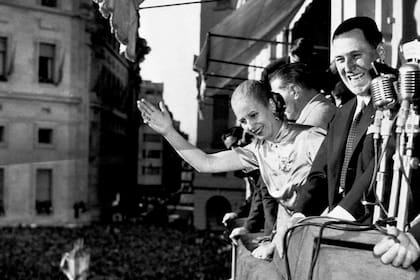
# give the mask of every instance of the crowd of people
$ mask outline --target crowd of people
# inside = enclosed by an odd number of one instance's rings
[[[375,108],[372,100],[371,83],[377,73],[371,70],[375,64],[383,65],[386,55],[382,35],[373,19],[366,17],[353,17],[342,22],[333,33],[332,40],[333,71],[340,78],[333,88],[333,97],[340,96],[340,102],[331,103],[324,95],[313,66],[307,56],[300,57],[295,53],[270,68],[261,79],[244,81],[236,88],[231,97],[231,106],[238,124],[254,138],[250,144],[215,153],[205,153],[184,139],[172,126],[172,121],[164,104],[157,108],[146,100],[139,100],[138,105],[145,123],[164,136],[180,155],[199,172],[213,173],[240,170],[247,172],[258,170],[268,195],[276,200],[278,204],[275,229],[268,240],[260,244],[251,254],[256,258],[269,259],[275,250],[283,255],[283,236],[290,227],[306,216],[326,216],[339,220],[370,224],[373,217],[373,204],[366,201],[376,201],[370,187],[377,159],[371,126],[375,117]],[[420,226],[415,226],[408,232],[391,228],[388,235],[374,247],[374,253],[386,264],[408,267],[420,257]],[[232,231],[231,237],[233,241],[249,230],[243,227]],[[381,67],[387,71],[391,67]]]
[[[1,279],[52,279],[56,280],[67,279],[60,269],[60,261],[64,253],[69,251],[77,239],[83,239],[86,249],[90,255],[90,265],[87,279],[98,280],[103,279],[124,280],[133,279],[156,280],[172,279],[211,280],[217,280],[226,279],[230,272],[230,245],[226,240],[215,234],[191,230],[180,230],[169,227],[141,224],[121,224],[117,228],[106,225],[94,225],[78,228],[40,227],[34,228],[28,227],[0,228],[0,246],[3,251],[0,255],[0,271]]]

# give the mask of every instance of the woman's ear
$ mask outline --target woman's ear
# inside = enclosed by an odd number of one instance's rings
[[[272,112],[276,112],[277,107],[275,101],[274,102],[273,98],[269,98],[269,108]]]

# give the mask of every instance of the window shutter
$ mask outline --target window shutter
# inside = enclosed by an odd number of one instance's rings
[[[6,61],[6,67],[5,71],[6,79],[8,80],[11,75],[13,74],[14,70],[14,63],[16,50],[16,46],[13,40],[9,37],[8,36],[7,42]]]
[[[65,60],[65,52],[63,48],[61,46],[57,45],[56,46],[56,52],[55,57],[56,57],[55,61],[54,70],[54,83],[55,85],[59,85],[61,83],[63,76],[63,72]]]

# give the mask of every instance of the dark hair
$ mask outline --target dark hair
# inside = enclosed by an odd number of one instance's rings
[[[282,120],[284,119],[285,103],[283,99],[280,94],[274,93],[269,89],[266,84],[261,81],[252,80],[248,80],[241,83],[234,91],[231,98],[231,101],[237,98],[243,97],[245,96],[253,99],[257,102],[259,102],[263,105],[268,107],[270,99],[273,100],[276,106],[276,111],[274,112],[275,116]]]
[[[377,26],[374,20],[368,17],[354,17],[349,19],[348,19],[341,23],[336,29],[333,35],[332,39],[334,40],[337,36],[355,29],[360,29],[368,43],[373,47],[376,48],[380,42],[382,42],[383,37],[381,32],[379,31]]]
[[[236,126],[229,128],[224,131],[221,137],[221,138],[224,142],[226,139],[227,138],[231,136],[236,138],[238,140],[235,142],[238,142],[243,136],[244,131],[242,127]]]
[[[311,40],[310,39],[301,37],[301,38],[296,39],[292,44],[292,46],[290,50],[290,54],[298,56],[300,60],[300,62],[307,63],[309,63],[308,62],[312,56],[314,51],[314,46]]]
[[[289,63],[291,64],[286,64],[279,68],[271,74],[270,80],[275,79],[280,79],[286,84],[296,84],[304,88],[309,89],[318,89],[318,83],[315,78],[315,74],[306,64],[302,63]]]
[[[311,40],[307,38],[301,37],[293,41],[292,46],[289,52],[289,54],[299,57],[299,63],[304,63],[311,66],[314,62],[314,58],[316,55],[314,52],[314,46]],[[261,74],[261,79],[270,89],[269,81],[272,77],[274,72],[283,66],[290,63],[290,59],[288,55],[275,60],[271,62],[266,66]]]

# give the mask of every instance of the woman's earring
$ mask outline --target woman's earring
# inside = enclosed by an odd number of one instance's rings
[[[277,111],[273,110],[272,113],[274,116],[275,120],[280,120],[280,119],[279,115]]]

